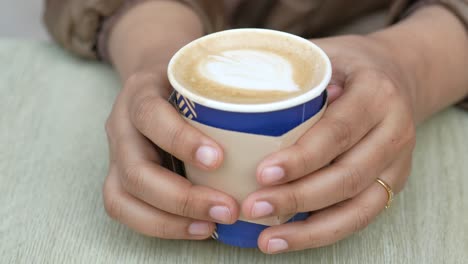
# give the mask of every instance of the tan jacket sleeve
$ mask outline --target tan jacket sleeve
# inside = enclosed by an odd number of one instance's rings
[[[463,22],[468,30],[468,0],[421,0],[417,1],[405,0],[395,0],[393,5],[390,11],[390,22],[394,22],[415,10],[423,6],[433,4],[438,4],[444,6],[456,14],[459,19]],[[458,104],[458,106],[468,110],[468,97]]]
[[[87,58],[97,59],[97,54],[96,50],[98,37],[102,21],[108,17],[112,16],[126,1],[137,1],[135,0],[45,0],[45,8],[44,19],[46,27],[53,38],[66,49],[77,55]],[[192,7],[199,15],[202,20],[207,33],[219,30],[224,26],[223,10],[222,1],[200,0],[166,0],[169,1],[179,1]]]
[[[394,0],[390,12],[390,18],[392,23],[403,17],[411,11],[423,6],[433,4],[438,4],[444,6],[456,14],[464,24],[468,27],[468,0]]]

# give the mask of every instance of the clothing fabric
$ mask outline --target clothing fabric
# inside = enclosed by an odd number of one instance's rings
[[[230,27],[259,27],[270,28],[288,32],[307,37],[313,37],[326,36],[326,33],[359,17],[381,8],[388,8],[388,23],[396,22],[412,5],[441,4],[452,10],[468,27],[468,0],[424,0],[420,1],[408,0],[360,0],[356,1],[340,0],[260,0],[251,1],[231,0],[165,0],[169,1],[177,1],[189,5],[202,19],[206,34]],[[105,21],[124,7],[128,8],[139,2],[152,0],[46,0],[44,21],[52,37],[65,48],[78,55],[89,58],[98,58],[97,45],[99,39],[105,42],[106,38],[99,38],[104,20]]]
[[[254,27],[275,29],[310,38],[315,37],[324,37],[355,20],[370,13],[383,9],[388,9],[388,24],[392,24],[416,9],[426,5],[437,4],[445,6],[460,18],[463,23],[468,27],[468,0],[360,0],[356,1],[342,0],[228,0],[164,0],[168,1],[177,1],[187,5],[198,14],[203,24],[206,34],[229,28]],[[79,56],[92,59],[100,58],[108,60],[107,43],[111,30],[120,17],[133,7],[143,2],[152,0],[46,0],[44,19],[46,25],[52,37],[66,49]],[[468,97],[461,105],[468,110]]]

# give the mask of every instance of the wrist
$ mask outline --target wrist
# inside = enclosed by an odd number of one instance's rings
[[[401,78],[405,80],[405,84],[410,94],[416,122],[419,123],[434,113],[462,99],[468,92],[468,77],[464,71],[468,66],[468,40],[465,28],[459,19],[451,12],[445,8],[437,5],[432,5],[418,10],[408,18],[396,25],[370,35],[384,45],[391,54],[393,60],[400,70]]]
[[[166,75],[165,71],[168,62],[172,56],[180,47],[202,35],[202,25],[199,18],[192,9],[185,5],[175,1],[170,1],[163,0],[159,1],[148,1],[141,3],[127,11],[116,23],[111,32],[109,39],[108,46],[111,62],[118,72],[123,82],[131,76],[140,72],[159,75],[161,74]]]
[[[382,48],[381,51],[385,53],[384,57],[389,61],[388,65],[390,65],[387,70],[391,70],[392,76],[398,87],[400,87],[406,96],[407,101],[410,105],[412,109],[414,119],[419,120],[418,100],[419,94],[419,87],[421,87],[422,76],[425,76],[425,64],[420,62],[427,60],[425,58],[426,54],[420,49],[415,49],[416,44],[412,43],[412,41],[407,41],[402,37],[396,35],[386,30],[378,32],[368,36],[375,41]]]

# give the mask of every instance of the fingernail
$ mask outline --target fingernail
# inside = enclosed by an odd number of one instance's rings
[[[276,238],[275,239],[271,239],[268,241],[267,250],[268,253],[274,253],[288,249],[288,244],[285,240]]]
[[[210,208],[209,213],[210,217],[222,223],[229,223],[231,220],[231,214],[230,209],[225,206],[212,206],[214,207]]]
[[[197,236],[205,235],[209,235],[210,233],[209,223],[203,222],[197,221],[199,222],[194,222],[191,224],[190,225],[188,229],[189,234]]]
[[[196,154],[196,159],[201,163],[207,167],[211,167],[215,165],[217,163],[219,156],[218,152],[215,148],[208,146],[202,146],[197,149]]]
[[[260,202],[255,202],[252,208],[252,209],[251,213],[253,218],[258,218],[266,216],[272,214],[274,209],[273,210],[273,206],[268,202],[264,201],[258,201]]]
[[[278,181],[284,177],[285,175],[284,169],[280,167],[276,166],[272,166],[274,167],[268,167],[263,169],[261,174],[262,182],[265,184],[270,184]]]

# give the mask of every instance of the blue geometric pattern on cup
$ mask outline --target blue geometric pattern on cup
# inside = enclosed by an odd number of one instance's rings
[[[176,93],[176,100],[177,106],[180,112],[181,113],[186,117],[191,120],[195,118],[196,119],[197,118],[197,114],[195,110],[196,106],[197,105],[188,99],[182,96],[178,93]]]

